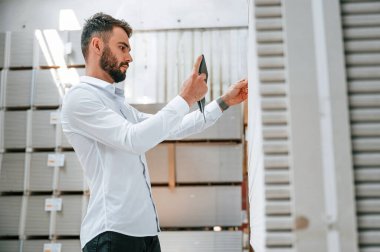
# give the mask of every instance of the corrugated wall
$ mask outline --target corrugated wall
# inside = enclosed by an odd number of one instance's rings
[[[359,243],[360,251],[366,252],[375,251],[380,251],[380,1],[356,1],[341,1],[341,10],[344,38],[346,60],[347,80],[347,87],[349,94],[351,132],[356,191],[357,212],[357,216]]]

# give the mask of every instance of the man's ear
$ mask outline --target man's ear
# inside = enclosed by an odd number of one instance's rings
[[[91,40],[90,46],[92,50],[96,55],[101,56],[102,52],[103,52],[104,44],[101,38],[97,37],[93,37]]]

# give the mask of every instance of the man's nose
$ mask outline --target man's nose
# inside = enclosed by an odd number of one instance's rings
[[[133,62],[133,59],[130,53],[128,53],[126,60],[126,61],[130,63]]]

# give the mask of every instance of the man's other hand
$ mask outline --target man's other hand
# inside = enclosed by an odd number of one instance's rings
[[[238,82],[230,86],[227,92],[221,96],[222,100],[229,106],[232,106],[240,103],[244,101],[248,98],[248,81],[247,79],[243,79]]]

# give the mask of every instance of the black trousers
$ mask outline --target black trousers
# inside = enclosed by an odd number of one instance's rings
[[[111,231],[107,231],[100,234],[94,238],[86,244],[82,251],[85,252],[161,252],[160,244],[158,236],[146,237],[134,237],[126,235]]]

